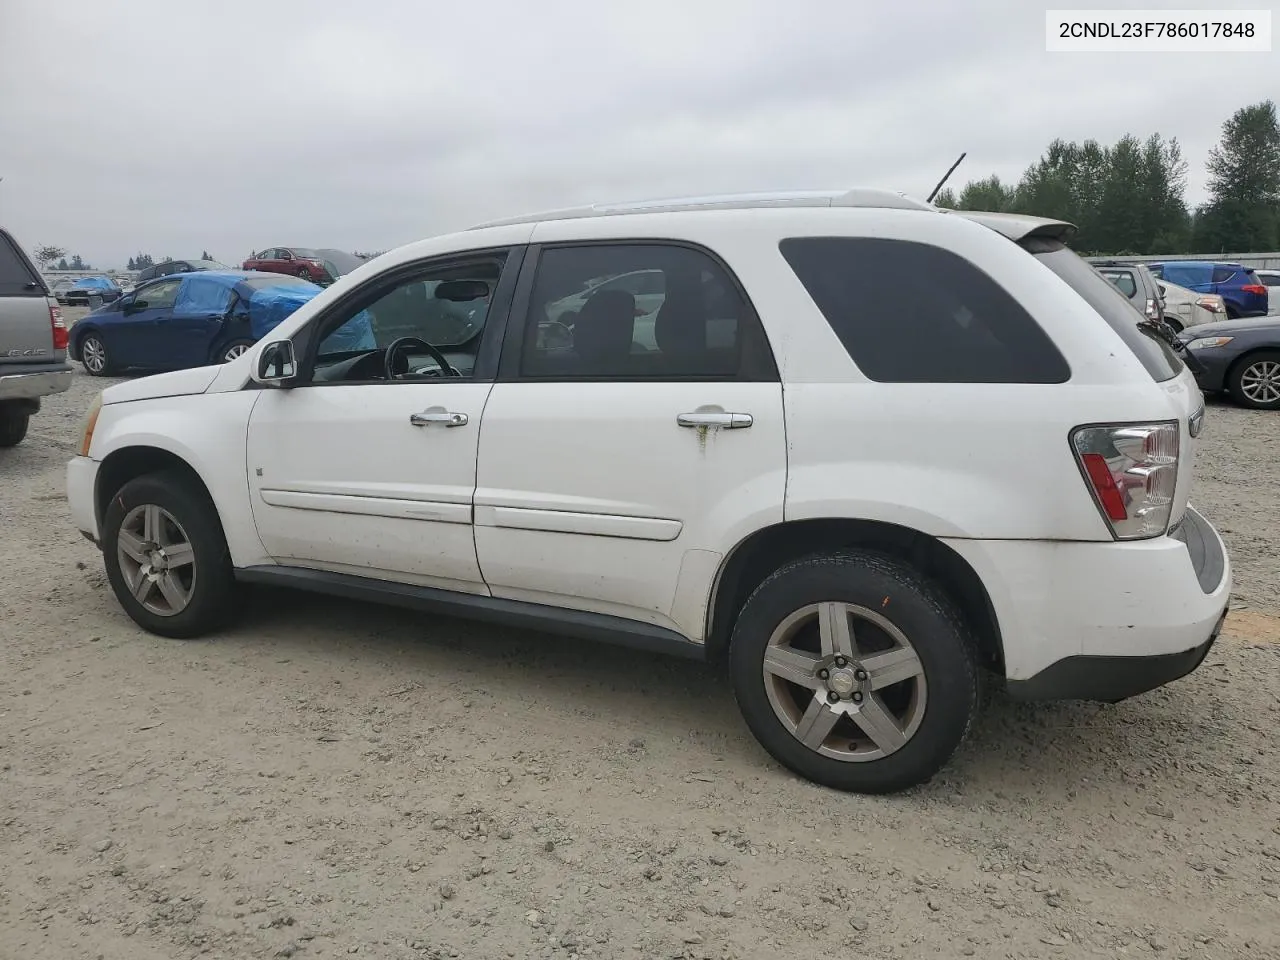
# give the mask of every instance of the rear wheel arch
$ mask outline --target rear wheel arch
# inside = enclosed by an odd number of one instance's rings
[[[937,538],[908,527],[884,522],[845,518],[827,518],[784,522],[757,530],[739,543],[721,564],[709,601],[706,637],[708,659],[720,659],[727,651],[738,612],[756,587],[781,567],[800,558],[858,548],[874,550],[906,562],[945,593],[965,619],[978,646],[982,664],[998,674],[1004,675],[1003,641],[996,613],[985,585],[967,561]]]

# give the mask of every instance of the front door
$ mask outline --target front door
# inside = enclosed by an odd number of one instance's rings
[[[709,592],[724,555],[753,529],[783,520],[786,456],[781,385],[757,318],[727,269],[704,251],[660,243],[547,246],[538,255],[532,292],[513,315],[499,377],[486,407],[480,445],[476,498],[476,546],[482,572],[494,596],[546,603],[644,621],[702,640]],[[654,310],[638,309],[635,294],[607,283],[597,285],[575,316],[551,316],[565,297],[592,279],[636,272],[661,271],[663,300]]]
[[[108,353],[115,361],[150,369],[164,369],[170,366],[163,342],[157,335],[160,322],[172,312],[181,282],[177,279],[164,279],[152,283],[137,290],[129,300],[118,322],[112,325]]]
[[[488,317],[488,306],[501,283],[514,284],[503,252],[429,263],[375,279],[316,318],[318,346],[314,359],[300,358],[305,386],[265,391],[250,416],[247,461],[255,523],[267,553],[282,563],[476,593],[486,592],[475,554],[471,517],[481,416],[492,385],[492,373],[477,368],[476,359],[487,337],[500,336],[499,317]],[[469,308],[467,324],[440,325],[430,300],[448,297]]]

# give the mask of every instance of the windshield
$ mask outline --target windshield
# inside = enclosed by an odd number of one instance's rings
[[[1184,365],[1174,348],[1157,333],[1140,311],[1095,269],[1059,241],[1028,237],[1021,245],[1067,283],[1109,324],[1131,349],[1155,381],[1164,381],[1180,375]]]
[[[289,248],[295,257],[306,259],[320,259],[319,254],[315,250],[307,248]]]

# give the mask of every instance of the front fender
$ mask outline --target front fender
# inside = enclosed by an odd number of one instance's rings
[[[202,479],[218,512],[235,567],[271,562],[256,532],[248,492],[246,449],[247,426],[254,405],[262,395],[260,391],[241,391],[139,401],[103,406],[95,429],[89,456],[104,463],[114,454],[132,448],[149,448],[163,451],[182,460]]]

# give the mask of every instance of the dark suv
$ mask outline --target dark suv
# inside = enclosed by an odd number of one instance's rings
[[[139,284],[158,278],[175,274],[213,270],[220,271],[232,269],[226,265],[213,260],[194,259],[192,260],[170,260],[145,268],[138,273],[135,282]]]
[[[1167,263],[1149,265],[1152,272],[1158,278],[1200,293],[1217,294],[1224,299],[1229,319],[1267,316],[1268,310],[1268,289],[1259,279],[1253,269],[1236,263],[1201,261],[1172,261]]]

